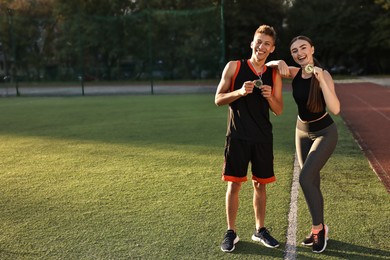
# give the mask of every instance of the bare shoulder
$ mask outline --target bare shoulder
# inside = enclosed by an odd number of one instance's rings
[[[233,61],[230,61],[227,63],[225,68],[229,70],[232,70],[234,72],[236,70],[239,63],[239,61],[235,60],[231,60]]]
[[[291,78],[294,78],[296,76],[300,69],[299,67],[291,66],[289,66],[289,69]]]
[[[324,75],[326,80],[330,80],[333,81],[332,75],[326,70],[324,70]]]

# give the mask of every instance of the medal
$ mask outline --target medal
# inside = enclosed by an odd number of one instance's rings
[[[263,86],[262,75],[264,73],[263,68],[264,70],[264,64],[261,68],[261,72],[259,74],[256,70],[256,74],[259,78],[254,81],[254,87],[258,88],[259,90]],[[252,62],[253,61],[249,60],[253,68],[254,70],[255,68],[255,67]]]
[[[312,64],[307,64],[304,69],[306,70],[304,71],[308,74],[309,74],[313,73],[314,69],[314,65]]]
[[[263,84],[262,80],[261,79],[257,79],[256,81],[255,79],[254,85],[255,83],[255,87],[260,89]]]

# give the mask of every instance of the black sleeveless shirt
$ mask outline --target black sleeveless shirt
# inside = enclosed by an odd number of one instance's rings
[[[317,113],[310,112],[307,107],[307,103],[309,96],[311,78],[305,79],[302,78],[302,69],[300,69],[292,81],[293,97],[297,105],[298,109],[299,118],[304,121],[312,121],[322,117],[326,112],[325,107],[326,109],[326,102],[321,91],[321,97],[323,104],[323,110]]]
[[[261,95],[261,91],[257,88],[254,88],[253,93],[241,97],[229,105],[227,136],[232,138],[256,142],[268,143],[272,143],[273,139],[272,130],[272,125],[269,119],[269,105],[267,100]],[[250,64],[250,60],[237,61],[237,69],[231,84],[231,91],[240,89],[245,81],[252,81],[260,78],[259,77],[249,64]],[[263,72],[261,77],[264,85],[268,85],[273,86],[274,69],[264,66]]]

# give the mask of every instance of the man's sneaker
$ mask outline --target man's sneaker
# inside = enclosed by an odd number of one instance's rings
[[[327,245],[327,238],[329,229],[328,226],[324,225],[324,228],[317,234],[313,234],[313,240],[312,251],[315,253],[320,253],[324,251]]]
[[[301,243],[302,245],[307,246],[312,246],[313,244],[313,233],[309,233],[311,234],[305,238]],[[328,235],[327,233],[326,240],[330,239],[329,238]]]
[[[221,250],[224,252],[231,252],[235,249],[235,245],[239,240],[239,238],[236,233],[232,230],[227,230],[227,232],[226,232],[223,240],[221,246]]]
[[[267,247],[274,248],[279,247],[279,242],[271,236],[268,230],[264,227],[260,228],[262,229],[256,230],[252,236],[252,240],[261,242]]]

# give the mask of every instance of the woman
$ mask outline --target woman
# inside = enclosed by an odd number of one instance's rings
[[[298,108],[298,114],[295,139],[296,143],[296,151],[301,170],[299,180],[302,189],[312,218],[312,227],[310,235],[303,240],[302,245],[311,246],[314,253],[320,253],[324,251],[327,243],[328,227],[324,223],[323,202],[323,198],[320,186],[320,171],[332,154],[337,144],[338,135],[336,126],[328,112],[337,115],[340,111],[340,103],[335,92],[334,82],[328,71],[322,69],[317,60],[313,57],[314,51],[314,47],[311,40],[305,36],[297,36],[291,41],[290,46],[291,55],[299,67],[288,67],[286,63],[282,60],[269,62],[267,65],[276,67],[277,66],[282,76],[294,78],[292,79],[293,96]]]

